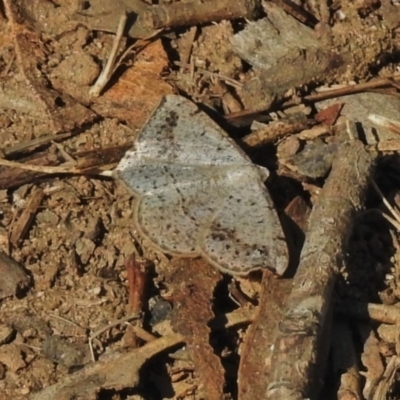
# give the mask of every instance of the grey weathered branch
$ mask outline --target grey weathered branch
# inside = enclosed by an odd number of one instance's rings
[[[293,282],[293,288],[282,320],[278,327],[278,333],[275,340],[271,371],[271,380],[267,390],[267,399],[303,400],[305,398],[316,398],[323,377],[322,373],[328,355],[331,317],[331,296],[335,281],[342,263],[348,238],[351,233],[354,213],[361,207],[369,179],[373,170],[374,159],[359,141],[352,141],[343,143],[339,150],[330,174],[310,216],[308,234],[301,255],[299,268]]]

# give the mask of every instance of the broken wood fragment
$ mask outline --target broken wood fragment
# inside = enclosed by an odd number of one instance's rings
[[[171,324],[174,330],[185,337],[186,347],[194,366],[206,398],[210,400],[222,400],[225,381],[223,368],[220,360],[210,345],[210,338],[211,330],[208,324],[215,317],[212,308],[215,287],[222,278],[221,274],[201,259],[193,259],[183,258],[173,260],[174,271],[171,277],[171,287],[173,287],[173,308],[171,320]]]
[[[271,371],[272,375],[267,392],[267,399],[284,399],[297,400],[306,397],[314,398],[318,397],[319,384],[323,379],[323,367],[329,350],[323,346],[329,336],[331,301],[331,297],[335,281],[345,253],[345,247],[352,230],[352,222],[355,212],[361,207],[370,176],[373,170],[373,158],[359,141],[347,141],[340,146],[330,174],[310,215],[308,234],[301,255],[300,263],[293,282],[293,290],[289,298],[283,319],[278,325],[278,333],[275,340]]]

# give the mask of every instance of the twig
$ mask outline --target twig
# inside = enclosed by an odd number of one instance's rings
[[[280,120],[271,122],[265,126],[245,136],[241,141],[248,146],[253,148],[262,146],[266,144],[282,138],[291,134],[300,132],[311,127],[316,124],[315,120],[308,119],[303,116],[303,118],[295,117]]]
[[[400,216],[398,211],[393,208],[389,202],[385,197],[378,187],[373,179],[371,179],[371,183],[373,187],[380,197],[381,197],[382,201],[394,218],[394,219],[382,212],[382,216],[387,220],[399,231],[400,231]]]
[[[298,270],[293,281],[293,290],[289,298],[283,319],[278,326],[278,333],[275,341],[271,367],[272,378],[267,391],[267,399],[299,400],[306,397],[317,398],[322,369],[327,356],[327,349],[322,346],[329,335],[329,323],[332,292],[344,253],[344,248],[352,229],[352,220],[355,212],[361,205],[373,167],[373,158],[359,141],[345,141],[339,149],[331,173],[310,216],[308,234],[302,251]]]
[[[100,176],[112,177],[112,171],[103,170],[111,168],[116,165],[126,152],[132,147],[132,143],[126,143],[126,144],[109,148],[71,153],[72,157],[78,162],[70,164],[65,163],[60,166],[53,166],[60,162],[55,154],[47,152],[35,153],[33,157],[26,158],[26,162],[16,162],[0,158],[0,166],[8,167],[13,169],[7,170],[1,170],[0,177],[0,189],[5,189],[29,183],[41,176],[49,174],[95,175]],[[34,171],[29,173],[23,171]]]
[[[337,89],[328,90],[318,93],[308,95],[299,100],[297,99],[288,101],[279,106],[282,109],[287,109],[291,107],[296,106],[301,102],[311,102],[311,103],[338,97],[364,92],[375,89],[393,86],[395,83],[400,81],[400,75],[396,75],[391,78],[392,79],[382,78],[375,79],[368,82],[354,85],[350,85]],[[232,113],[225,116],[226,119],[231,122],[240,119],[254,118],[264,113],[269,110],[243,110],[243,111]]]
[[[82,169],[78,169],[74,166],[68,163],[64,166],[44,166],[40,165],[24,164],[4,159],[0,159],[0,165],[13,168],[17,168],[25,170],[47,174],[78,174],[82,173]]]
[[[332,98],[340,97],[380,88],[393,86],[395,82],[400,81],[400,75],[395,75],[397,76],[393,76],[391,80],[384,78],[380,78],[372,80],[371,81],[354,85],[349,85],[345,87],[336,89],[328,90],[319,93],[308,95],[303,98],[305,101],[312,102],[316,102]],[[288,108],[296,104],[296,102],[288,102],[283,105],[284,108]]]
[[[75,135],[75,132],[68,132],[66,133],[45,135],[37,138],[22,142],[6,148],[2,149],[5,156],[9,156],[14,155],[25,152],[31,151],[38,147],[48,144],[54,141],[61,141],[69,138]]]
[[[101,92],[106,85],[109,81],[114,71],[114,66],[116,61],[118,49],[120,45],[123,35],[127,20],[127,15],[123,14],[120,19],[116,34],[114,38],[112,49],[110,55],[104,68],[96,81],[89,91],[90,95],[95,97],[99,96]]]

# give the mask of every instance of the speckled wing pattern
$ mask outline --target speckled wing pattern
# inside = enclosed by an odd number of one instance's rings
[[[223,272],[235,275],[244,275],[253,270],[265,268],[270,268],[281,274],[285,271],[288,261],[287,246],[278,217],[268,192],[263,183],[269,172],[264,168],[253,164],[244,152],[223,130],[193,103],[183,97],[171,95],[165,97],[153,113],[137,137],[133,149],[127,152],[116,168],[116,174],[136,195],[134,215],[138,231],[159,250],[177,256],[202,256]]]

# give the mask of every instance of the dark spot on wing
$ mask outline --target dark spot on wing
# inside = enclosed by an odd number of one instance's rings
[[[166,121],[168,125],[168,127],[173,128],[177,126],[177,122],[179,118],[179,117],[178,113],[174,111],[170,111],[169,114],[170,115],[166,117]]]
[[[225,235],[221,233],[212,233],[211,237],[212,237],[213,240],[218,241],[222,241],[226,240],[226,235]]]

